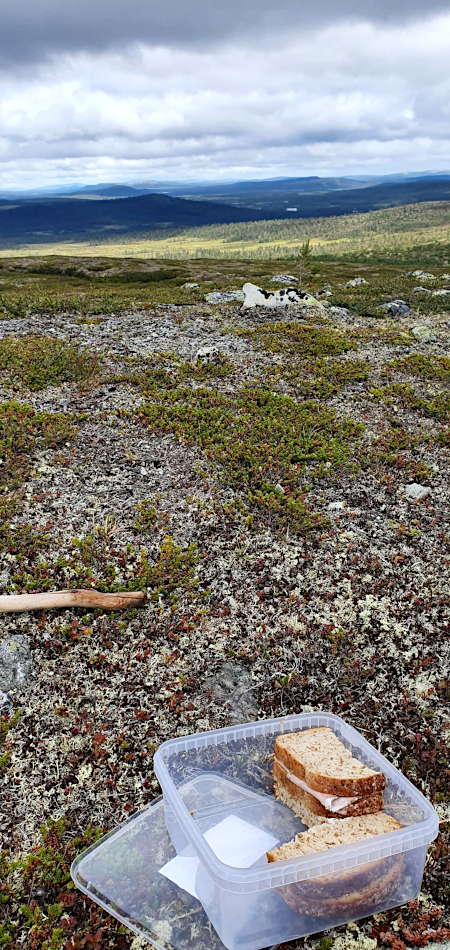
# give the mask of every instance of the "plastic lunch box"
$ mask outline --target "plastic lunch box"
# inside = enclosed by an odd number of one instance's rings
[[[72,873],[76,885],[156,947],[204,950],[258,950],[333,927],[413,900],[420,891],[427,848],[438,832],[439,820],[435,810],[416,788],[354,729],[337,716],[323,712],[268,720],[169,740],[155,753],[154,768],[163,791],[163,801],[132,819],[75,860]],[[271,758],[276,734],[319,726],[329,726],[361,762],[386,775],[384,810],[398,819],[402,829],[329,850],[269,864],[264,856],[249,868],[238,868],[219,861],[203,835],[231,814],[272,834],[281,843],[289,840],[305,827],[292,811],[272,796]],[[320,916],[293,911],[282,896],[298,882],[307,882],[308,893],[340,895],[339,878],[347,868],[361,868],[361,872],[381,877],[398,861],[395,887],[383,901],[353,908],[332,900],[333,915]],[[199,860],[195,886],[199,902],[157,873],[174,853]],[[182,922],[199,920],[188,938],[184,933]]]

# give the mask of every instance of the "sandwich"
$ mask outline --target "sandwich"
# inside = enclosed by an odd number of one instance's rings
[[[309,828],[330,818],[342,819],[380,812],[383,808],[383,790],[387,781],[383,773],[372,770],[355,758],[329,727],[318,727],[294,733],[278,735],[276,739],[273,762],[274,795],[294,811]]]
[[[363,864],[276,888],[290,909],[300,914],[320,917],[329,920],[351,916],[364,916],[383,904],[393,893],[405,868],[403,854],[397,854]],[[293,840],[268,852],[267,856],[269,863],[319,852],[397,830],[402,827],[397,820],[380,811],[374,814],[350,817],[339,820],[329,820],[297,835]]]

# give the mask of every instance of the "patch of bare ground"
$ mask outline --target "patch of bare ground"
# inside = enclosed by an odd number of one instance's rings
[[[147,589],[148,601],[143,609],[114,614],[78,610],[2,616],[1,641],[25,644],[32,660],[29,674],[10,683],[0,721],[0,830],[2,837],[0,900],[0,946],[68,950],[84,947],[119,950],[138,946],[132,936],[69,886],[68,867],[75,852],[149,802],[161,792],[151,766],[154,751],[168,737],[220,727],[236,720],[236,691],[241,721],[316,709],[336,712],[362,732],[432,801],[441,816],[441,833],[429,852],[420,902],[295,944],[322,950],[369,950],[388,945],[397,950],[447,939],[450,921],[449,856],[450,645],[449,416],[446,382],[391,365],[416,353],[435,360],[448,353],[449,331],[445,313],[427,318],[438,342],[420,345],[409,332],[418,317],[389,321],[321,311],[293,311],[272,330],[280,346],[253,332],[267,323],[267,313],[200,305],[127,312],[86,324],[64,314],[26,317],[0,323],[0,336],[39,336],[67,341],[102,358],[101,375],[78,384],[71,380],[36,390],[4,373],[1,380],[3,404],[29,405],[37,413],[68,415],[73,430],[55,446],[36,436],[13,494],[6,484],[0,499],[2,513],[1,590],[5,593],[87,586],[102,590]],[[268,432],[280,432],[289,413],[304,412],[306,379],[323,431],[310,445],[293,432],[294,449],[274,459]],[[237,435],[224,432],[223,413],[243,420],[250,404],[260,414],[268,451],[249,421]],[[315,331],[315,351],[303,356],[283,327],[288,320]],[[215,347],[224,373],[195,374],[195,354],[204,345]],[[201,399],[208,410],[207,430],[191,425]],[[415,482],[427,489],[422,499],[410,500],[405,488]],[[268,457],[260,475],[250,459],[256,448]],[[345,450],[330,446],[337,432],[346,433]],[[353,360],[365,362],[346,374],[340,367]],[[235,452],[235,469],[227,461],[227,446]],[[336,429],[353,420],[360,428]]]

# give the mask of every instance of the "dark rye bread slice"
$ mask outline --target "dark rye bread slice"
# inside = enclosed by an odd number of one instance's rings
[[[281,887],[277,889],[289,907],[299,913],[331,918],[349,914],[368,913],[394,891],[404,869],[403,855],[395,855],[362,865]],[[270,862],[313,853],[399,829],[401,825],[394,819],[382,812],[378,813],[322,823],[298,835],[290,842],[267,853]]]
[[[356,801],[344,807],[338,812],[334,812],[328,809],[318,800],[293,782],[289,780],[282,766],[281,767],[275,760],[273,765],[274,787],[274,796],[286,804],[301,818],[312,814],[322,819],[335,817],[341,818],[373,813],[383,810],[383,797],[382,792],[377,792],[371,795],[361,797]],[[311,821],[304,822],[310,826]],[[313,820],[312,824],[318,823]]]
[[[305,782],[311,789],[335,796],[349,797],[358,796],[368,796],[384,790],[386,781],[383,773],[372,771],[353,756],[329,727],[318,727],[299,732],[279,735],[275,741],[274,758],[284,765],[288,771]]]
[[[402,855],[398,855],[393,858],[388,858],[383,861],[375,862],[378,866],[376,875],[365,884],[356,880],[352,882],[347,880],[345,884],[346,890],[340,895],[335,895],[322,899],[311,890],[302,886],[303,882],[282,887],[276,889],[291,910],[303,915],[316,916],[329,920],[349,915],[354,916],[367,915],[381,906],[386,899],[395,891],[404,869],[404,859]]]

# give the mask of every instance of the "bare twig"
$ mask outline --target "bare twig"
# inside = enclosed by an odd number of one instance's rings
[[[79,589],[35,594],[5,595],[0,595],[0,612],[16,612],[43,609],[78,607],[99,608],[106,610],[114,610],[143,605],[147,599],[145,591],[106,594],[87,589]]]

